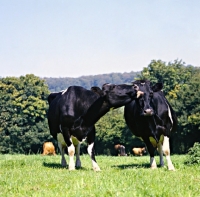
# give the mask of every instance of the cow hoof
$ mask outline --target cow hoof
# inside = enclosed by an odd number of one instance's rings
[[[93,167],[93,170],[96,172],[101,171],[99,167]]]
[[[61,163],[62,167],[66,167],[67,165],[66,161],[62,160]]]
[[[75,167],[73,166],[70,167],[69,165],[69,169],[70,171],[75,170]]]
[[[151,168],[152,170],[157,169],[157,166],[151,166]]]
[[[172,167],[168,167],[168,170],[171,171],[175,171],[175,169],[172,165]]]
[[[76,162],[76,166],[77,168],[81,168],[81,161],[79,160],[77,161]]]

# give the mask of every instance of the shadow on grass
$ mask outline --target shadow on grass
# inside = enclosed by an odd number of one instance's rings
[[[66,169],[64,168],[68,169],[68,164],[66,167],[62,167],[62,165],[58,163],[51,163],[43,162],[43,166],[48,168],[59,169]],[[86,168],[82,167],[76,167],[76,170],[88,170]]]
[[[123,169],[132,168],[150,168],[150,164],[148,163],[144,163],[142,164],[128,164],[120,165],[116,165],[110,166],[113,168]]]

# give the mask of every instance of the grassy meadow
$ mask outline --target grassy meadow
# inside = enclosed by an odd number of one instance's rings
[[[61,167],[60,162],[61,158],[60,155],[54,156],[44,156],[37,154],[39,155],[0,155],[0,196],[3,197],[32,197],[47,197],[100,197],[143,197],[147,196],[158,197],[195,197],[200,196],[200,166],[196,165],[190,166],[185,165],[184,163],[186,156],[182,155],[173,155],[172,158],[176,171],[168,171],[166,166],[152,171],[149,167],[149,156],[137,157],[132,156],[124,157],[98,156],[96,158],[101,170],[100,172],[94,172],[92,169],[91,161],[88,155],[81,155],[82,168],[74,171],[68,171],[68,169]],[[159,160],[158,156],[156,156],[157,164]],[[67,162],[69,158],[66,156]]]

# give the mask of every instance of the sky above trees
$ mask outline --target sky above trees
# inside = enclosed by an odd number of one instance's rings
[[[0,37],[0,59],[1,77],[10,76],[19,76],[31,73],[41,77],[78,77],[84,75],[92,75],[116,72],[142,71],[143,67],[147,67],[151,60],[161,60],[167,62],[173,61],[176,59],[182,60],[188,64],[195,66],[200,66],[200,22],[199,24],[200,3],[198,0],[186,1],[188,0],[148,1],[149,0],[140,1],[124,0],[126,1],[114,0],[105,1],[79,0],[60,0],[56,1],[52,0],[32,0],[28,1],[24,0],[0,0],[0,22],[1,26]]]

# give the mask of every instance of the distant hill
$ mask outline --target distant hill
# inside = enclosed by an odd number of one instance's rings
[[[118,84],[129,83],[135,79],[140,72],[133,72],[134,71],[127,73],[128,72],[122,73],[117,73],[103,74],[97,75],[83,76],[76,78],[67,77],[63,78],[43,78],[46,82],[49,88],[50,92],[57,92],[65,89],[69,87],[74,85],[81,86],[87,89],[89,89],[93,86],[97,86],[102,87],[103,84],[106,83],[111,83]]]

